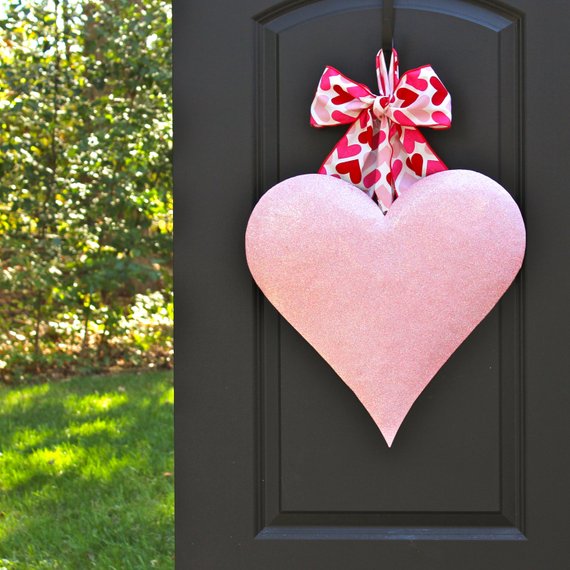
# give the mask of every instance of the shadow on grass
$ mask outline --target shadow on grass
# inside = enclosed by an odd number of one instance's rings
[[[170,373],[150,373],[138,375],[126,374],[109,377],[78,379],[60,384],[0,391],[0,443],[2,454],[0,458],[0,557],[9,552],[12,568],[81,568],[86,567],[115,568],[172,568],[173,536],[173,503],[172,382]]]

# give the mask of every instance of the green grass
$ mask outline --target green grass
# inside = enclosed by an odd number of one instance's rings
[[[172,569],[174,565],[173,490],[173,395],[171,372],[144,372],[79,378],[63,383],[0,388],[0,569],[88,569],[119,570]]]

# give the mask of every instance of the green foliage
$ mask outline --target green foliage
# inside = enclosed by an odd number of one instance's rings
[[[44,568],[72,570],[94,568],[109,570],[172,569],[174,548],[173,455],[173,390],[171,373],[162,371],[140,374],[126,373],[111,376],[85,377],[61,383],[48,383],[32,386],[0,386],[0,545],[0,568],[19,570]]]
[[[75,0],[12,0],[0,24],[0,373],[5,381],[16,381],[31,372],[37,374],[56,369],[60,374],[141,364],[169,365],[171,360],[172,142],[171,105],[171,5],[164,0]],[[145,313],[142,326],[134,317]]]

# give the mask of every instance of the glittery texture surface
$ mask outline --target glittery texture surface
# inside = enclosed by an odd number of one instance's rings
[[[252,275],[266,297],[302,336],[314,347],[361,400],[390,446],[410,407],[443,364],[498,301],[521,268],[525,246],[525,228],[519,209],[507,192],[492,180],[476,172],[453,170],[434,174],[417,182],[398,198],[385,216],[365,193],[348,183],[328,176],[313,174],[288,179],[269,190],[253,210],[246,233],[246,255]]]

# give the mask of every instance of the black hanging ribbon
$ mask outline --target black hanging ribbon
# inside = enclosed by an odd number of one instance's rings
[[[393,0],[383,0],[382,17],[382,47],[386,58],[389,59],[389,55],[393,47],[394,19],[394,5]]]

